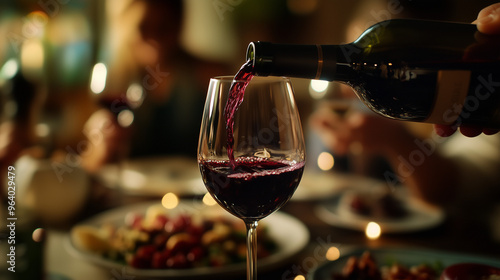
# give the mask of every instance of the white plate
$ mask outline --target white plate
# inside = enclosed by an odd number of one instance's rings
[[[398,191],[402,191],[403,194],[396,196],[404,202],[409,213],[405,216],[400,218],[388,218],[378,219],[357,214],[349,209],[349,202],[352,197],[354,192],[359,192],[364,193],[369,192],[374,194],[381,191],[382,185],[378,185],[364,186],[347,190],[334,196],[330,199],[321,203],[316,209],[317,216],[327,223],[336,226],[355,230],[364,231],[369,222],[376,222],[381,228],[382,233],[399,233],[416,231],[431,228],[436,226],[443,222],[444,218],[444,212],[440,209],[427,204],[417,199],[413,198],[405,191],[403,186],[398,187]]]
[[[325,197],[329,197],[353,186],[369,186],[380,182],[377,180],[362,176],[349,174],[344,174],[339,172],[323,171],[316,171],[305,169],[304,173],[297,189],[292,197],[292,200],[313,200],[324,199]]]
[[[453,264],[469,262],[488,265],[498,267],[500,260],[478,256],[453,252],[449,252],[433,250],[428,250],[420,248],[365,248],[360,247],[356,248],[347,248],[345,251],[340,248],[341,254],[340,258],[334,261],[326,262],[316,268],[309,274],[307,279],[314,280],[333,280],[332,274],[341,272],[347,261],[352,256],[360,257],[366,251],[370,252],[379,266],[390,265],[388,262],[397,262],[406,266],[415,266],[424,263],[431,265],[438,265],[444,268]]]
[[[274,239],[278,244],[279,248],[277,252],[258,261],[258,271],[265,271],[285,263],[302,251],[306,246],[309,241],[309,232],[303,223],[291,216],[280,212],[276,212],[262,220],[260,224],[265,224],[269,231],[270,237]],[[126,274],[141,278],[145,277],[150,278],[154,278],[161,277],[165,279],[190,279],[202,277],[218,277],[240,275],[244,275],[246,268],[246,263],[228,265],[223,267],[213,268],[208,267],[187,269],[137,269],[114,262],[92,253],[80,250],[74,246],[69,237],[66,241],[67,248],[71,254],[78,258],[108,269],[117,269],[118,272],[125,268]],[[112,223],[116,225],[122,225],[125,215],[130,212],[145,213],[148,208],[156,204],[150,203],[143,203],[135,205],[128,206],[111,210],[98,215],[88,220],[78,224],[76,226],[84,225],[99,226],[105,223]],[[177,208],[168,211],[176,212],[195,213],[214,211],[233,219],[240,220],[232,216],[218,206],[206,206],[201,203],[182,201]]]
[[[193,195],[206,193],[206,189],[202,180],[198,165],[195,159],[180,157],[161,157],[159,158],[147,158],[135,159],[126,161],[120,165],[113,164],[103,167],[97,175],[101,182],[108,187],[116,188],[120,188],[130,194],[145,195],[162,196],[168,192],[172,192],[178,195]]]

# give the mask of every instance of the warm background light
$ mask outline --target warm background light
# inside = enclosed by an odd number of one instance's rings
[[[50,135],[51,130],[50,126],[46,123],[40,123],[35,126],[35,132],[37,136],[42,138],[46,137]]]
[[[130,110],[124,110],[120,112],[117,117],[117,120],[121,127],[128,127],[133,123],[134,119],[134,115],[132,111]]]
[[[34,230],[32,234],[32,239],[36,242],[43,242],[45,239],[46,234],[45,229],[41,228],[38,228]]]
[[[23,68],[31,71],[36,70],[42,69],[44,64],[44,51],[42,41],[38,39],[32,39],[24,41],[21,50],[21,63]]]
[[[139,107],[142,103],[145,97],[144,91],[141,85],[137,83],[132,83],[128,88],[126,93],[126,97],[128,102],[131,106],[133,108]]]
[[[334,159],[333,155],[327,152],[322,152],[318,157],[317,163],[319,168],[324,171],[327,171],[332,169],[334,165]]]
[[[93,93],[97,94],[101,93],[104,89],[106,85],[107,70],[106,66],[102,63],[98,63],[93,67],[92,74],[90,88]]]
[[[333,261],[339,259],[340,255],[340,250],[336,247],[333,246],[329,248],[326,253],[326,257],[329,261]]]
[[[365,232],[366,236],[370,239],[377,239],[380,237],[381,233],[381,226],[374,222],[369,222],[367,225]]]
[[[163,206],[164,207],[168,209],[172,209],[178,206],[179,202],[178,196],[172,193],[168,193],[164,195],[161,202]]]
[[[212,206],[216,204],[216,202],[213,198],[209,193],[206,193],[203,198],[203,203],[208,206]]]
[[[309,92],[312,98],[316,99],[320,99],[324,97],[328,89],[329,83],[328,81],[318,80],[311,80],[309,90]]]

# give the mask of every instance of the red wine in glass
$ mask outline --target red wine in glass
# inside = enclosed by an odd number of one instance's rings
[[[258,221],[281,208],[292,196],[298,185],[304,169],[305,159],[305,148],[300,120],[293,96],[293,91],[288,78],[269,78],[253,77],[253,65],[248,61],[234,77],[220,77],[211,79],[202,120],[198,149],[198,161],[202,177],[205,185],[218,204],[233,215],[242,219],[247,227],[247,279],[256,280],[256,233]]]
[[[208,160],[200,162],[200,168],[202,176],[208,190],[216,199],[221,206],[234,215],[242,219],[259,220],[267,216],[283,206],[291,197],[295,191],[300,181],[304,167],[304,162],[297,163],[283,160],[284,161],[271,160],[258,157],[243,157],[236,160],[236,167],[233,169],[229,161],[216,161]]]
[[[207,188],[221,206],[234,215],[243,219],[259,220],[275,211],[285,204],[294,193],[303,173],[304,163],[284,160],[270,159],[263,157],[241,157],[235,160],[234,153],[234,124],[236,112],[244,100],[245,90],[253,77],[253,65],[251,59],[242,66],[233,79],[224,109],[224,116],[226,124],[227,138],[227,148],[228,160],[200,160],[200,170]]]

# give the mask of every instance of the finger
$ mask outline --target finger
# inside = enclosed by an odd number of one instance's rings
[[[478,17],[473,23],[476,24],[479,31],[486,34],[500,34],[500,3],[496,3],[487,7],[483,9],[479,12]]]
[[[485,128],[484,130],[483,128],[483,133],[486,135],[493,135],[499,132],[500,130],[496,129],[489,129]]]
[[[479,127],[469,126],[465,126],[465,125],[460,127],[460,131],[464,136],[471,137],[475,137],[481,134],[483,129]]]
[[[436,133],[438,135],[442,137],[448,137],[454,134],[457,129],[456,127],[447,125],[441,125],[435,124],[434,126],[434,130]]]

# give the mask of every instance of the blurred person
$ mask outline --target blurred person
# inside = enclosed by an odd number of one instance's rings
[[[211,77],[231,73],[228,66],[223,63],[204,60],[194,56],[185,51],[180,41],[182,32],[184,9],[183,0],[132,0],[130,4],[121,14],[118,21],[131,28],[128,38],[120,42],[132,63],[134,69],[128,69],[131,73],[138,71],[138,81],[145,93],[145,97],[140,106],[134,110],[134,118],[131,128],[121,128],[115,116],[105,108],[96,113],[96,118],[90,118],[86,126],[87,131],[99,129],[103,132],[103,140],[93,152],[85,154],[87,169],[94,170],[103,164],[116,158],[117,153],[128,153],[130,157],[141,157],[175,155],[195,158],[200,125],[207,86]],[[124,142],[126,138],[130,138],[130,150],[126,152],[123,148],[117,147],[117,143]],[[119,71],[125,71],[118,63],[117,67]],[[122,57],[117,58],[119,63]]]
[[[443,207],[449,215],[456,217],[461,221],[496,227],[497,232],[495,238],[500,239],[500,185],[500,134],[491,135],[481,134],[481,129],[465,127],[463,132],[447,138],[438,135],[450,136],[453,131],[452,127],[435,126],[435,134],[424,136],[415,134],[410,127],[411,123],[399,122],[373,114],[359,113],[355,112],[342,118],[337,115],[328,107],[321,107],[310,118],[310,125],[316,130],[327,147],[339,155],[349,153],[350,144],[357,143],[365,154],[378,155],[383,156],[390,164],[393,170],[388,170],[383,174],[388,183],[402,183],[410,189],[411,193],[425,201]],[[476,21],[480,30],[491,33],[500,34],[500,3],[485,8],[480,12]],[[343,90],[353,95],[352,90],[346,86],[342,85]],[[471,138],[464,135],[477,137]]]

